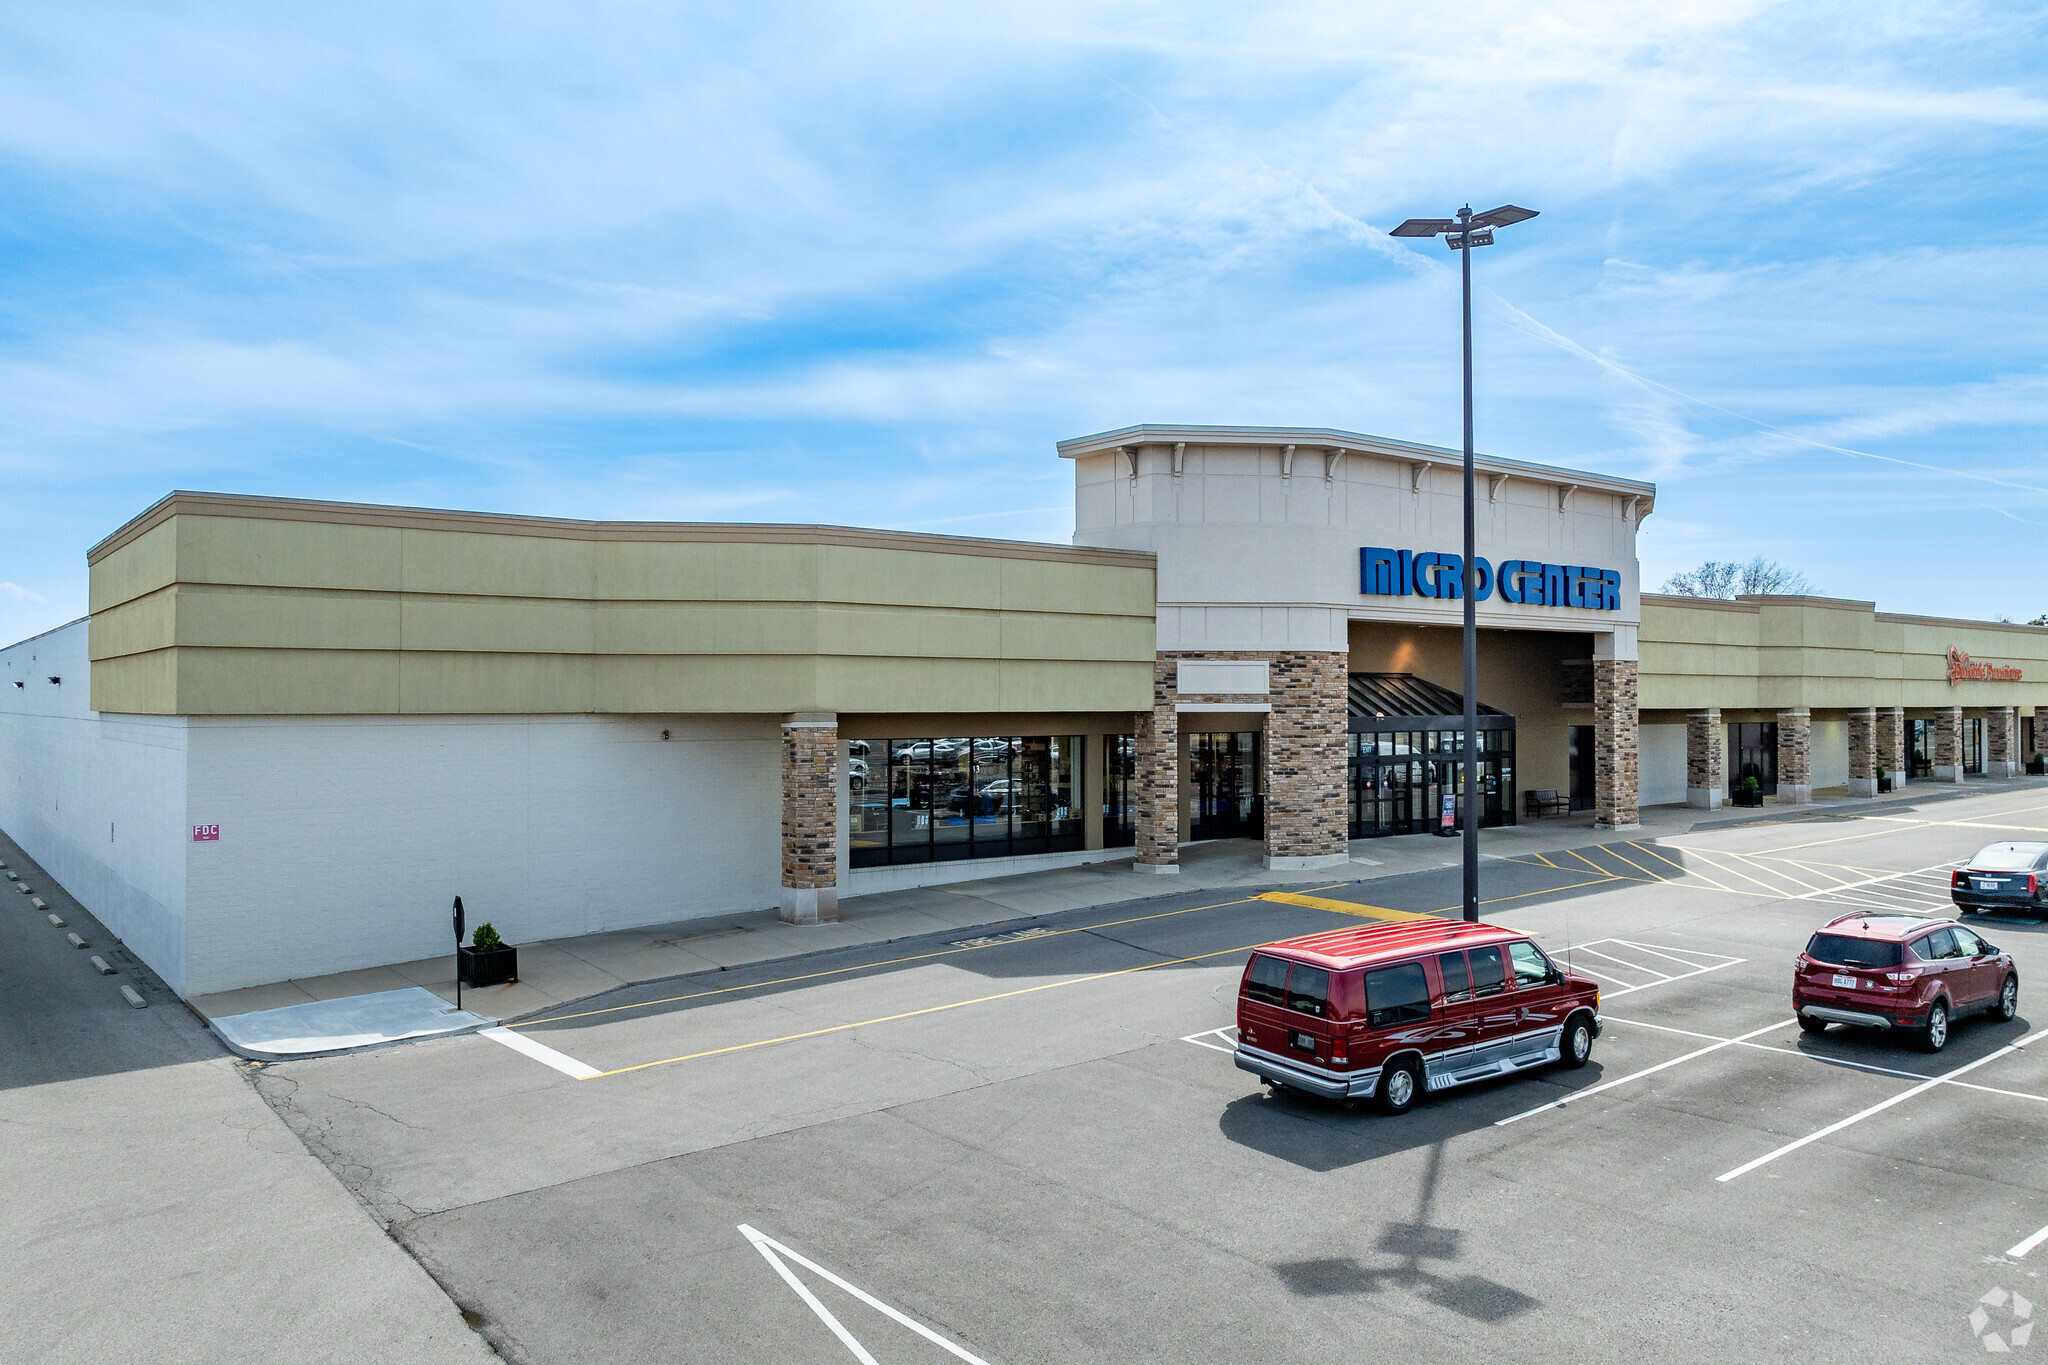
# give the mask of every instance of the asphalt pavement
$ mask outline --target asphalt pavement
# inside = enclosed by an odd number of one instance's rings
[[[275,1362],[414,1362],[431,1365],[493,1358],[439,1287],[307,1151],[193,1014],[10,841],[0,836],[0,856],[50,909],[40,912],[8,882],[0,898],[0,1188],[0,1232],[7,1254],[0,1294],[0,1360],[47,1365]],[[134,1009],[119,992],[125,984],[147,1004]],[[116,969],[104,977],[89,962],[95,955]]]
[[[2048,951],[2038,924],[1984,921],[1980,931],[2016,955],[2024,981],[2018,1020],[1963,1022],[1942,1055],[1842,1029],[1803,1036],[1789,1012],[1790,958],[1833,915],[1875,908],[1942,915],[1946,868],[1994,838],[2048,838],[2048,790],[2015,789],[1859,815],[1792,816],[1485,864],[1486,918],[1525,929],[1603,983],[1607,1026],[1592,1063],[1430,1096],[1400,1119],[1265,1091],[1227,1056],[1236,979],[1251,946],[1386,910],[1440,912],[1457,902],[1454,870],[1313,888],[1307,905],[1210,890],[1043,918],[1016,933],[948,934],[635,986],[519,1020],[507,1032],[264,1067],[261,1093],[456,1297],[503,1356],[530,1361],[946,1361],[1429,1359],[1886,1360],[1980,1357],[1990,1336],[2025,1350],[2044,1251],[2021,1246],[2048,1222],[2048,1056],[2028,1022]]]

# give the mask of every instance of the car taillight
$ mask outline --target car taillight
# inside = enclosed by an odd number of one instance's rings
[[[1952,877],[1951,884],[1952,888],[1962,888],[1966,886],[1966,878],[1963,869],[1957,869],[1952,872]]]
[[[2038,891],[2038,879],[2036,875],[2030,873],[2027,877],[2027,893],[2030,897],[2036,895]]]
[[[1885,978],[1888,982],[1900,985],[1909,984],[1917,980],[1919,975],[1917,969],[1898,972],[1889,972],[1885,974]]]
[[[1332,1046],[1331,1057],[1332,1062],[1339,1065],[1348,1064],[1348,1059],[1345,1041],[1340,1039],[1333,1042]]]

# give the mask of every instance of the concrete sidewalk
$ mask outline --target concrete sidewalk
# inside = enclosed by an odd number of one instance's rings
[[[1455,865],[1460,859],[1460,842],[1427,834],[1352,841],[1350,865],[1296,873],[1267,871],[1257,840],[1227,840],[1182,847],[1180,875],[1133,873],[1128,852],[1113,860],[987,880],[861,896],[841,901],[841,922],[812,926],[782,925],[773,910],[708,917],[648,927],[519,945],[520,980],[503,986],[464,990],[464,1004],[478,1013],[508,1020],[632,983],[950,931],[976,930],[1066,911],[1200,889],[1235,892],[1340,885]],[[1874,798],[1823,797],[1807,807],[1726,808],[1714,814],[1681,806],[1645,808],[1640,832],[1596,831],[1589,811],[1481,831],[1482,857],[1498,858],[1584,847],[1621,838],[1652,839],[1755,821],[1855,815],[1958,797],[2048,787],[2048,778],[1954,784],[1915,783],[1903,792]],[[442,957],[195,997],[191,1006],[208,1019],[320,1000],[420,986],[454,1002],[454,958]]]

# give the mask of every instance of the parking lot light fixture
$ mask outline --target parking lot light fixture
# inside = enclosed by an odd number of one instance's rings
[[[1493,230],[1536,217],[1537,211],[1508,204],[1475,215],[1466,204],[1454,218],[1408,219],[1393,229],[1391,236],[1409,238],[1444,236],[1447,246],[1461,255],[1463,360],[1463,567],[1463,752],[1463,919],[1478,920],[1478,837],[1481,803],[1478,793],[1476,627],[1477,572],[1474,485],[1473,383],[1471,304],[1471,248],[1494,244]]]

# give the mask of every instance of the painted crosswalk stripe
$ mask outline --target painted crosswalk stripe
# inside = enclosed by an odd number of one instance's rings
[[[479,1031],[481,1035],[580,1081],[600,1076],[600,1071],[526,1036],[502,1027],[491,1027]]]

